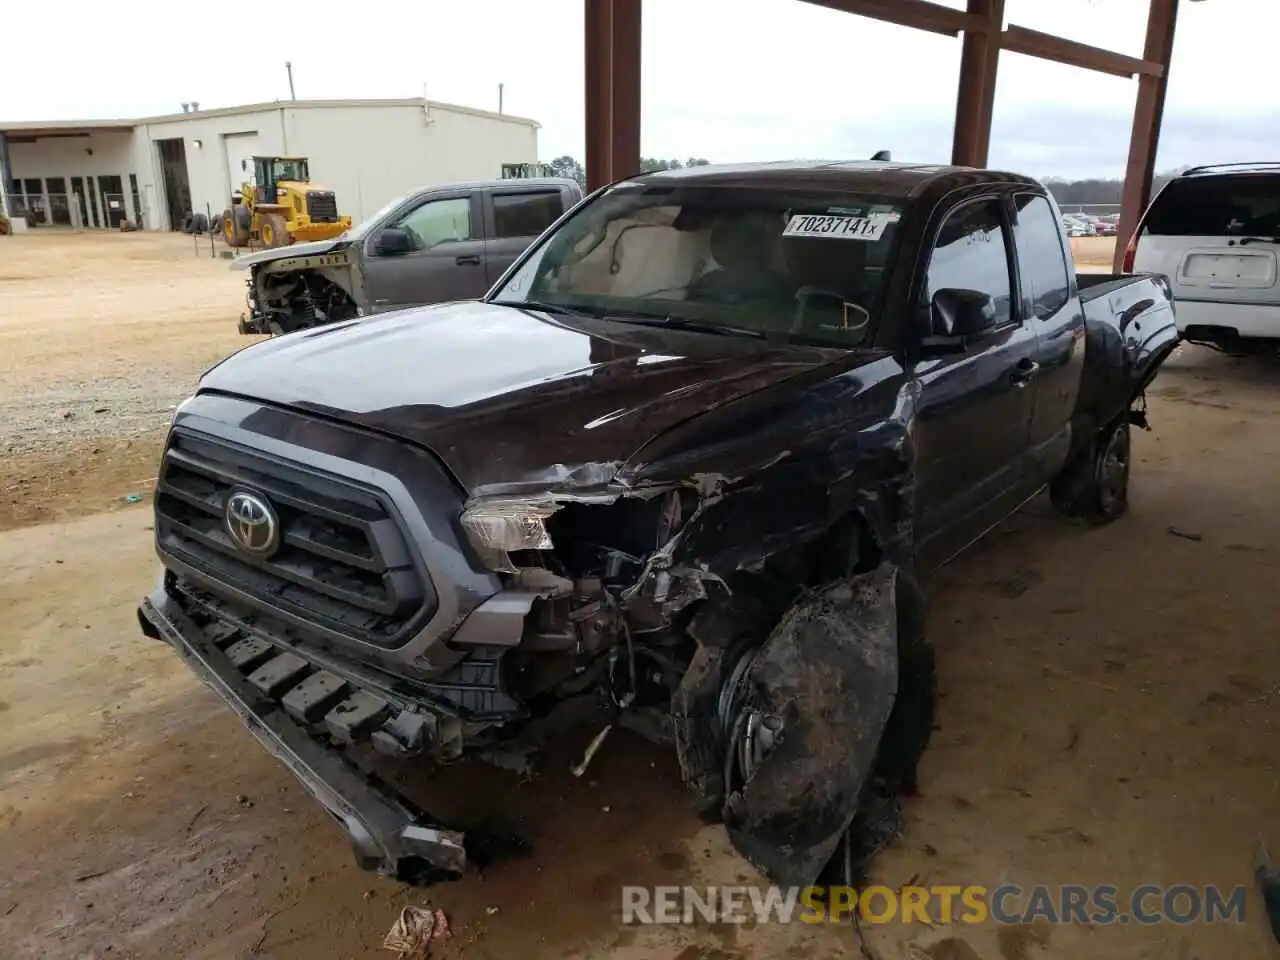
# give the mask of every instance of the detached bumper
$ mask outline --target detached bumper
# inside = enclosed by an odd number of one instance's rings
[[[199,626],[161,587],[143,601],[137,613],[145,635],[166,642],[179,654],[196,675],[232,709],[258,741],[299,779],[309,793],[339,821],[352,844],[360,866],[411,883],[433,882],[462,874],[468,866],[463,834],[430,824],[422,811],[375,778],[362,775],[347,760],[342,751],[326,743],[290,714],[301,714],[305,722],[309,709],[324,702],[324,691],[320,689],[313,700],[286,696],[283,703],[261,692],[261,674],[270,667],[271,661],[247,678],[244,661],[241,644],[260,643],[221,623]],[[266,655],[278,661],[290,655],[268,650]],[[321,688],[320,673],[313,673],[311,687]],[[300,691],[306,681],[293,688]]]

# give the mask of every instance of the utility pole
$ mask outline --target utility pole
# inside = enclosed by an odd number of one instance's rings
[[[296,96],[295,92],[291,61],[286,61],[285,65],[288,77],[288,81],[290,94],[290,100],[296,100]]]

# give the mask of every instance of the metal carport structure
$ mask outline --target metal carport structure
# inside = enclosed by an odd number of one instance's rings
[[[1118,270],[1124,246],[1150,196],[1174,38],[1178,0],[1150,0],[1143,57],[1136,58],[1012,24],[1004,26],[1005,0],[967,0],[966,11],[923,0],[798,0],[848,13],[919,30],[962,38],[951,162],[959,165],[980,166],[987,164],[999,54],[1003,50],[1126,78],[1139,78],[1124,184],[1114,269]],[[640,159],[641,49],[641,0],[585,0],[586,176],[591,188],[638,172]]]

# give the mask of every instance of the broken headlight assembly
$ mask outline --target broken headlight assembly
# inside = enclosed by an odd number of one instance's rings
[[[504,500],[478,501],[465,507],[461,517],[461,525],[484,566],[495,571],[514,573],[517,569],[508,555],[515,550],[552,550],[553,544],[545,522],[560,506],[547,500],[513,499]]]

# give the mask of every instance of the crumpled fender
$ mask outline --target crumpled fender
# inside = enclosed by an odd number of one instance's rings
[[[872,572],[803,594],[772,632],[749,668],[744,707],[782,720],[777,738],[738,790],[728,796],[724,817],[727,832],[736,849],[772,882],[784,886],[812,885],[833,854],[852,820],[873,767],[898,688],[896,568],[886,563]]]

